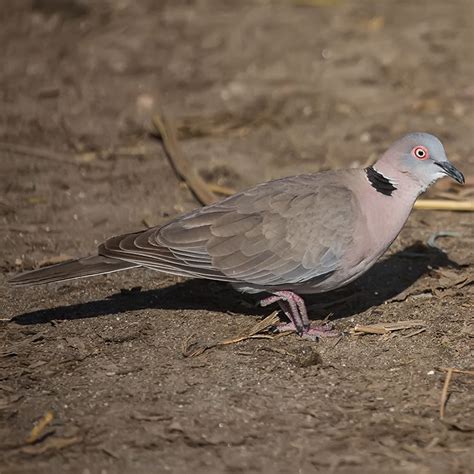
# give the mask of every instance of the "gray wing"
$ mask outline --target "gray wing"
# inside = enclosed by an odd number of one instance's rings
[[[154,228],[138,233],[115,237],[105,242],[98,250],[101,255],[118,258],[154,269],[174,274],[219,280],[237,283],[245,282],[260,287],[274,287],[299,284],[330,275],[339,267],[341,259],[351,244],[354,225],[354,198],[351,190],[339,184],[334,172],[315,175],[300,176],[269,182],[183,216],[160,228]]]

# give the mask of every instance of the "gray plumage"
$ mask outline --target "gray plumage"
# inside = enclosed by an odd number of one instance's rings
[[[401,230],[419,194],[438,178],[448,174],[458,181],[463,182],[462,174],[447,160],[443,147],[437,138],[430,134],[409,134],[397,142],[371,168],[333,171],[290,177],[265,183],[177,218],[164,226],[111,238],[98,247],[98,255],[40,269],[16,276],[9,282],[14,285],[32,285],[85,277],[139,267],[144,267],[167,273],[229,282],[242,291],[275,293],[283,291],[300,294],[324,292],[345,285],[369,269],[385,251]],[[427,156],[421,156],[425,149]]]
[[[178,275],[227,281],[236,284],[243,283],[263,289],[275,289],[304,284],[316,284],[336,271],[345,252],[351,245],[357,209],[353,194],[348,188],[337,183],[341,172],[329,172],[313,175],[299,176],[272,181],[235,195],[215,204],[198,209],[165,225],[140,232],[113,237],[99,247],[99,257],[91,257],[40,269],[11,279],[12,284],[39,284],[61,279],[80,278],[94,274],[118,271],[134,266],[141,266]],[[357,171],[343,171],[349,180]]]
[[[257,288],[274,289],[298,285],[325,278],[335,271],[352,239],[353,224],[357,211],[352,194],[348,189],[331,183],[337,178],[338,173],[324,173],[313,176],[301,176],[269,182],[188,214],[160,228],[156,228],[137,234],[111,239],[103,244],[98,251],[103,255],[119,258],[157,270],[188,276],[226,281],[236,284],[242,283]],[[334,232],[338,232],[338,239],[334,239]],[[299,222],[307,222],[305,226],[298,225]]]

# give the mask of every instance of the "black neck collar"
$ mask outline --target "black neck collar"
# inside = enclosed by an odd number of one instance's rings
[[[365,171],[368,179],[372,187],[378,192],[387,196],[391,196],[396,189],[397,189],[391,181],[386,177],[382,174],[377,171],[371,166],[365,169]]]

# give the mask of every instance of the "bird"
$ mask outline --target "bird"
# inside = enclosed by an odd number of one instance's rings
[[[316,340],[328,330],[322,327],[312,328],[302,295],[323,293],[345,286],[369,270],[385,252],[403,228],[418,196],[440,178],[447,176],[464,185],[464,175],[448,160],[442,142],[430,133],[409,133],[393,143],[372,166],[297,175],[266,182],[180,216],[161,226],[111,237],[99,246],[97,254],[19,274],[9,281],[10,285],[20,286],[44,284],[100,275],[141,267],[175,275],[228,282],[236,289],[245,293],[263,294],[261,306],[277,303],[289,321],[281,327],[295,331],[301,336]]]

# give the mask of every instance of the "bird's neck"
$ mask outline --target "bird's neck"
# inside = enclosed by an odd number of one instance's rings
[[[420,191],[420,185],[405,174],[383,163],[379,162],[363,171],[365,184],[360,190],[361,211],[364,217],[363,222],[363,233],[365,242],[359,243],[364,249],[369,243],[372,250],[371,257],[372,263],[384,253],[400,232],[407,220]]]
[[[366,176],[372,188],[379,194],[387,196],[398,197],[402,194],[407,198],[415,200],[424,189],[419,182],[406,173],[395,168],[388,163],[383,161],[380,161],[365,169]]]
[[[385,175],[379,171],[373,166],[369,166],[369,167],[365,169],[366,176],[370,184],[375,191],[386,196],[391,196],[397,189],[397,184],[392,178]]]

